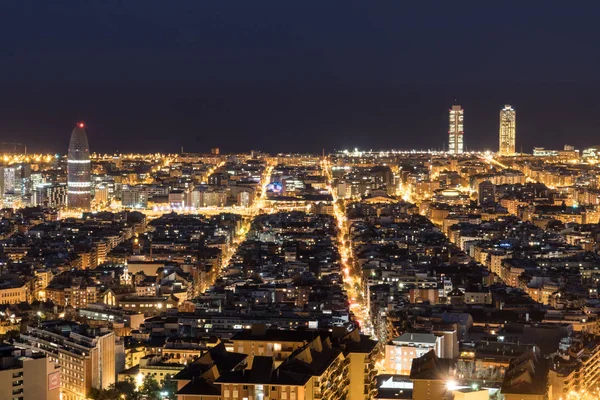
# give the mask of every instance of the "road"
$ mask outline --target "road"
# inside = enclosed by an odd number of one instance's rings
[[[267,186],[270,182],[270,178],[274,165],[270,163],[268,163],[261,177],[260,187],[260,191],[250,207],[245,208],[246,212],[241,227],[236,234],[230,246],[228,246],[227,250],[222,259],[221,266],[221,270],[227,266],[240,245],[245,239],[255,217],[264,211],[266,198]]]
[[[344,279],[344,285],[350,300],[350,308],[361,328],[362,333],[370,336],[373,335],[373,328],[368,307],[360,289],[362,286],[362,280],[361,271],[357,269],[353,262],[351,241],[346,239],[349,237],[349,231],[348,220],[345,211],[345,206],[340,202],[336,192],[332,187],[333,179],[330,160],[325,159],[321,166],[327,178],[328,183],[327,188],[332,197],[334,206],[334,216],[336,220],[338,228],[338,250],[340,254]]]

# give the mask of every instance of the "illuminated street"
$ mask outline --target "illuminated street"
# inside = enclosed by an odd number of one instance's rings
[[[221,270],[228,265],[232,257],[236,252],[240,244],[243,243],[249,230],[253,220],[257,215],[265,211],[264,206],[267,193],[267,186],[274,166],[272,162],[268,162],[264,171],[261,177],[260,185],[260,189],[251,207],[243,211],[243,221],[242,226],[236,233],[231,246],[228,246],[221,263]],[[202,213],[202,209],[197,213]]]
[[[348,221],[345,211],[344,201],[339,199],[335,190],[332,189],[332,185],[333,179],[331,171],[331,163],[326,158],[322,162],[322,168],[328,181],[327,188],[333,199],[334,215],[336,219],[338,227],[338,250],[340,254],[343,270],[345,287],[350,301],[350,308],[360,326],[362,332],[368,335],[373,335],[373,328],[366,302],[361,290],[362,284],[361,273],[353,263],[352,250],[352,244],[349,238]]]
[[[1,400],[600,400],[600,164],[597,37],[599,5],[593,2],[570,4],[427,2],[301,2],[165,2],[130,0],[114,2],[12,2],[2,9],[3,44],[0,140],[0,316]]]

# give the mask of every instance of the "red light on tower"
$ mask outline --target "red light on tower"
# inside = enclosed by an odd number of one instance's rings
[[[84,128],[84,126],[85,126],[83,122],[81,122],[78,124],[79,128]]]

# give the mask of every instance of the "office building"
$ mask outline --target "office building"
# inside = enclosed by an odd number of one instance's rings
[[[499,141],[499,155],[507,156],[515,154],[516,126],[516,112],[510,105],[506,105],[500,112]]]
[[[97,205],[107,204],[109,199],[109,191],[107,186],[105,185],[99,185],[95,187],[94,196],[94,200]]]
[[[63,184],[44,183],[37,186],[33,192],[32,201],[32,205],[37,206],[41,206],[53,208],[60,208],[67,205],[67,186]]]
[[[464,145],[464,111],[460,105],[453,105],[449,112],[449,145],[448,152],[455,155],[463,153]]]
[[[40,172],[35,172],[30,174],[32,190],[34,190],[38,187],[46,182],[44,175]]]
[[[3,194],[15,194],[19,186],[17,180],[17,167],[13,166],[8,166],[3,168]]]
[[[69,144],[67,164],[68,182],[68,204],[69,208],[86,210],[90,210],[91,196],[91,167],[89,147],[84,123],[78,123],[72,132]]]
[[[59,400],[60,396],[60,367],[42,352],[28,349],[21,349],[11,346],[4,346],[0,348],[0,380],[3,384],[0,387],[0,399],[25,399],[48,400]]]
[[[17,165],[17,191],[23,196],[31,194],[32,187],[31,166],[30,164],[22,163]]]

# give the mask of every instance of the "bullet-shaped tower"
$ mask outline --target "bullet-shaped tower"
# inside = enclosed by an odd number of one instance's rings
[[[67,162],[68,182],[68,208],[75,209],[89,210],[91,203],[91,167],[89,147],[87,136],[84,123],[80,122],[74,128],[71,135],[69,145]]]

